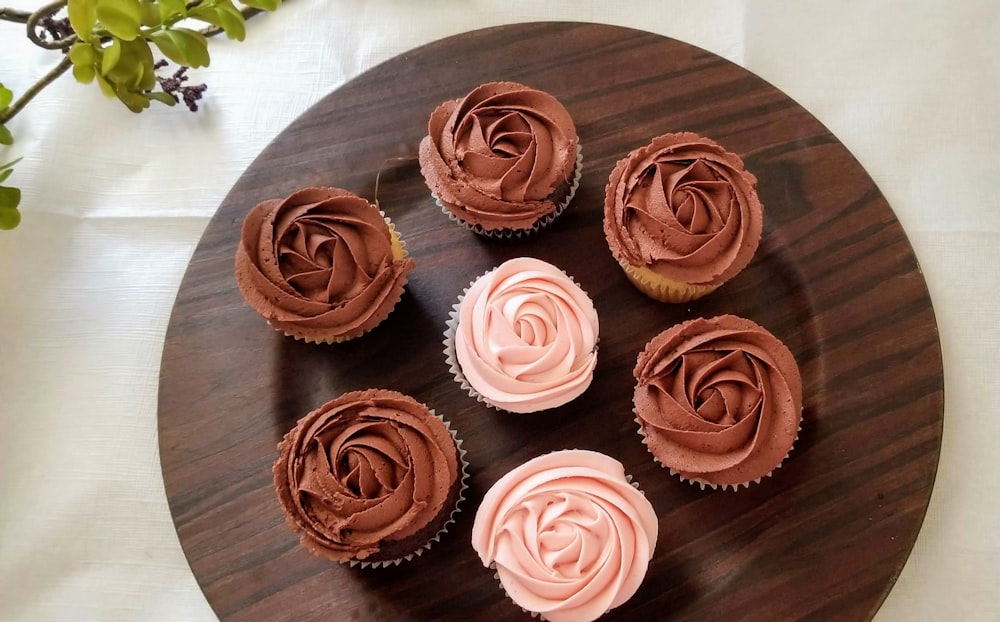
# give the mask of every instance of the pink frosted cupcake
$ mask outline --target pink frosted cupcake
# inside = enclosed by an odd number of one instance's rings
[[[748,320],[728,314],[708,319],[697,318],[669,328],[652,339],[639,356],[633,373],[637,381],[634,396],[635,413],[647,448],[660,464],[687,481],[703,486],[738,488],[767,476],[784,461],[796,440],[802,416],[802,384],[797,364],[788,348],[768,331]]]
[[[421,142],[419,150],[420,168],[428,186],[445,214],[477,233],[493,237],[519,236],[536,231],[552,222],[568,205],[578,187],[582,166],[577,132],[571,116],[561,103],[548,93],[515,82],[492,82],[481,85],[462,98],[445,102],[434,110],[428,123],[428,134]]]
[[[582,450],[563,450],[537,457],[510,471],[490,488],[477,512],[472,530],[472,544],[485,566],[495,568],[503,589],[518,606],[551,622],[589,622],[624,603],[637,591],[645,575],[657,541],[658,519],[648,499],[630,483],[620,462],[600,453]]]
[[[315,555],[334,561],[375,567],[399,563],[422,553],[447,530],[465,490],[466,468],[460,443],[448,424],[427,407],[408,396],[381,388],[346,393],[305,415],[277,446],[280,454],[272,469],[278,498],[290,528],[301,534],[301,544]]]
[[[496,408],[517,413],[537,412],[565,404],[582,394],[591,384],[597,357],[598,317],[591,299],[570,277],[554,266],[536,258],[522,257],[507,261],[474,281],[454,307],[445,336],[445,352],[449,366],[456,379],[470,395]]]

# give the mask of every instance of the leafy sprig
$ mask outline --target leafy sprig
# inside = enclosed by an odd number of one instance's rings
[[[276,10],[283,0],[240,0],[241,9],[231,0],[57,0],[31,13],[0,7],[0,20],[26,24],[28,38],[39,47],[63,51],[64,56],[52,70],[14,101],[12,92],[0,83],[0,145],[12,145],[13,138],[5,123],[19,113],[37,93],[69,69],[80,83],[95,83],[106,96],[117,99],[130,110],[137,113],[147,109],[154,100],[171,107],[182,101],[194,112],[207,86],[183,84],[188,80],[187,69],[208,66],[211,60],[208,48],[208,37],[221,33],[234,40],[243,41],[246,35],[245,20],[259,12]],[[20,222],[20,214],[17,209],[21,196],[19,188],[0,186],[0,229],[11,229]],[[156,52],[181,67],[166,78],[155,74],[167,64],[153,59]],[[0,184],[10,176],[19,159],[0,165]],[[56,16],[65,10],[65,18]]]
[[[13,229],[19,224],[21,217],[17,208],[20,202],[21,194],[20,189],[1,185],[13,173],[13,166],[21,159],[19,159],[0,165],[0,229],[5,230]],[[9,106],[13,98],[13,93],[0,82],[0,113],[4,112]],[[13,143],[13,137],[6,127],[0,122],[0,144],[8,146]]]
[[[187,27],[190,22],[201,22],[210,26],[209,32],[223,32],[231,39],[242,41],[246,35],[244,14],[229,0],[203,0],[189,4],[180,0],[68,0],[69,21],[77,38],[69,50],[74,77],[83,84],[96,81],[105,96],[117,98],[133,112],[140,112],[156,100],[171,107],[177,103],[176,97],[161,89],[155,74],[153,47],[165,57],[183,67],[199,68],[209,65],[210,61],[206,32]],[[275,10],[281,0],[247,0],[244,4],[252,9]]]

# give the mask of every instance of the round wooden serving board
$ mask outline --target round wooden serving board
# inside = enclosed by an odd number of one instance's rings
[[[166,493],[181,542],[196,577],[215,611],[224,620],[528,620],[507,598],[469,545],[473,516],[487,488],[508,470],[537,455],[562,448],[592,448],[621,460],[659,514],[659,542],[644,582],[632,600],[605,616],[607,620],[713,620],[870,619],[892,587],[917,536],[933,486],[943,422],[943,378],[937,329],[926,286],[906,236],[883,196],[849,151],[802,107],[759,77],[709,52],[653,34],[602,25],[538,22],[476,31],[433,43],[376,66],[316,104],[267,147],[232,189],[207,228],[183,280],[166,336],[159,394],[159,439]],[[365,570],[330,563],[307,554],[283,520],[270,476],[278,441],[300,416],[344,391],[369,387],[394,388],[425,402],[452,422],[469,453],[470,489],[456,525],[423,556],[393,569]],[[656,464],[640,441],[631,410],[634,359],[647,341],[663,329],[688,318],[733,313],[761,323],[789,346],[802,369],[805,403],[801,434],[789,458],[774,476],[739,492],[703,490],[678,480]],[[366,336],[337,346],[310,345],[281,336],[244,303],[234,281],[233,262],[243,217],[254,204],[311,185],[338,185],[373,200],[379,175],[378,201],[400,230],[416,263],[407,291],[390,318]],[[694,303],[672,305],[653,302],[631,287],[608,250],[601,227],[603,190],[614,162],[658,134],[687,130],[710,137],[739,154],[757,178],[765,213],[764,239],[749,268],[714,293]],[[433,107],[494,79],[518,81],[552,93],[568,108],[577,125],[584,153],[583,181],[569,210],[541,235],[519,242],[486,241],[448,220],[431,200],[414,157]],[[448,310],[468,282],[510,257],[537,256],[566,270],[594,299],[601,321],[601,345],[594,383],[582,397],[557,410],[532,415],[499,414],[470,398],[448,374],[440,342]]]

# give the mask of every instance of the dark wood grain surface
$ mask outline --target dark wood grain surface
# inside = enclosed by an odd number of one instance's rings
[[[610,620],[868,620],[889,592],[915,540],[931,493],[942,436],[943,384],[938,335],[928,292],[906,236],[886,201],[862,167],[828,130],[794,101],[756,76],[708,52],[657,35],[602,25],[543,23],[486,29],[439,41],[379,65],[323,99],[283,132],[252,164],[220,206],[191,260],[172,314],[163,354],[159,399],[159,442],[166,490],[177,531],[193,571],[218,616],[226,620],[528,620],[505,596],[469,546],[472,519],[485,490],[506,471],[541,452],[574,447],[596,449],[623,461],[659,513],[659,543],[645,581],[633,599],[605,617]],[[450,419],[469,451],[471,488],[457,523],[425,556],[396,568],[368,571],[335,565],[307,554],[283,522],[270,479],[276,441],[306,412],[342,392],[371,386],[397,389],[425,402]],[[790,457],[773,477],[742,491],[702,491],[671,476],[654,462],[640,442],[631,411],[634,359],[651,336],[677,321],[731,312],[762,324],[790,346],[802,370],[805,400],[803,429]],[[405,296],[389,319],[366,337],[335,346],[307,345],[277,334],[242,301],[233,277],[233,259],[243,217],[255,203],[310,185],[337,185],[373,199],[379,170],[378,200],[402,233],[417,264]],[[757,177],[766,220],[762,244],[749,268],[716,292],[694,304],[670,305],[654,302],[631,288],[607,249],[601,229],[602,192],[615,160],[657,134],[686,130],[702,133],[740,154]],[[433,205],[414,158],[434,106],[493,79],[520,81],[555,94],[575,117],[584,151],[584,178],[571,208],[543,235],[521,242],[486,241],[452,223]],[[509,257],[536,255],[565,269],[592,295],[601,320],[601,348],[594,383],[584,396],[557,410],[535,415],[499,414],[470,399],[448,375],[440,343],[448,308],[470,280]]]

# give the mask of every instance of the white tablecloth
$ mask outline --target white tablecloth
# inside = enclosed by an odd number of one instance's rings
[[[39,96],[10,126],[18,141],[13,149],[0,150],[0,161],[23,155],[10,182],[24,188],[23,221],[17,231],[0,233],[0,620],[205,621],[216,620],[191,574],[177,540],[164,496],[155,436],[158,368],[167,321],[184,269],[204,227],[232,184],[268,141],[320,97],[379,62],[434,39],[485,26],[548,19],[603,22],[645,29],[706,48],[758,73],[811,110],[856,155],[888,198],[913,243],[932,294],[944,355],[946,394],[945,432],[937,482],[916,547],[876,620],[1000,620],[1000,471],[995,460],[1000,448],[1000,314],[995,303],[1000,286],[1000,106],[1000,4],[994,0],[748,2],[635,0],[625,3],[561,0],[539,3],[481,0],[289,0],[278,12],[250,20],[245,44],[213,39],[211,68],[192,72],[192,81],[209,83],[208,95],[199,114],[158,106],[138,116],[66,76]],[[58,60],[56,55],[32,47],[19,25],[0,23],[0,80],[19,94]],[[31,9],[42,3],[16,0],[12,6]]]

